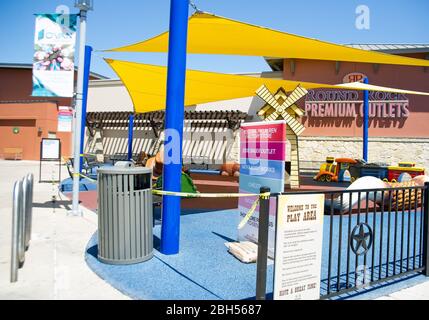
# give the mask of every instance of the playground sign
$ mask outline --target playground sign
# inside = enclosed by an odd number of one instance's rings
[[[281,195],[278,199],[278,209],[276,225],[276,244],[274,278],[274,300],[314,300],[320,298],[320,289],[323,233],[324,194],[308,195],[297,195]]]
[[[265,121],[263,122],[258,122],[242,124],[240,132],[240,193],[259,193],[261,187],[269,187],[271,192],[278,193],[284,191],[284,186],[286,147],[286,121]],[[238,241],[251,241],[257,243],[258,239],[258,231],[259,205],[249,220],[238,232]],[[270,204],[269,229],[269,236],[268,255],[273,258],[274,256],[274,232],[276,212],[276,203],[273,197]],[[244,197],[239,199],[239,210],[240,220],[244,218],[256,199],[252,197]]]

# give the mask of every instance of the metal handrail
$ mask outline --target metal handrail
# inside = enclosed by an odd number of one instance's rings
[[[33,201],[33,194],[34,178],[32,174],[28,174],[21,180],[15,182],[13,194],[12,226],[11,264],[10,282],[18,282],[18,270],[23,267],[25,260],[25,252],[28,250],[31,238],[32,213]]]

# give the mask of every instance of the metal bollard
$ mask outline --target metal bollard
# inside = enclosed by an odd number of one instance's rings
[[[25,243],[26,233],[26,214],[28,205],[27,201],[29,188],[29,183],[25,176],[21,181],[22,182],[21,201],[21,208],[18,221],[19,229],[19,267],[21,268],[25,261],[26,241]]]
[[[10,282],[17,282],[18,278],[18,269],[23,267],[25,260],[25,253],[28,249],[31,238],[32,210],[33,198],[33,192],[34,178],[32,174],[29,174],[21,180],[16,182],[14,186],[13,197],[12,228],[11,264],[10,277]]]
[[[32,215],[33,199],[33,195],[34,179],[33,174],[29,174],[24,178],[27,182],[27,190],[24,189],[25,208],[24,213],[25,211],[25,235],[24,244],[26,252],[28,250],[31,238],[32,224]]]
[[[11,268],[10,281],[15,283],[18,279],[18,272],[20,261],[20,224],[22,208],[22,181],[17,181],[14,186],[13,199],[12,234],[11,264]]]

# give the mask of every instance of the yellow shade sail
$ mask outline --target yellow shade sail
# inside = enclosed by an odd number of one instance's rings
[[[429,66],[429,60],[418,59],[352,48],[344,46],[273,30],[205,13],[199,12],[189,18],[188,37],[188,53],[201,54],[221,54],[286,58],[339,61],[417,66]],[[109,50],[107,51],[130,52],[167,52],[169,32],[166,32],[145,41]]]
[[[406,90],[393,88],[374,85],[362,83],[363,82],[353,82],[355,83],[339,84],[334,86],[338,88],[339,89],[343,88],[348,90],[352,89],[357,90],[363,91],[361,90],[371,91],[390,92],[402,94],[421,95],[429,96],[429,93],[423,92]]]
[[[293,91],[299,84],[307,89],[327,88],[336,89],[365,90],[364,88],[346,84],[341,86],[324,84],[262,78],[247,76],[223,74],[191,70],[187,70],[186,77],[185,106],[190,106],[210,102],[228,100],[238,98],[254,96],[259,87],[264,85],[272,92],[276,92],[281,86],[287,91]],[[166,99],[167,68],[166,67],[109,59],[105,59],[120,78],[129,92],[134,105],[135,112],[140,113],[150,112],[165,109]],[[394,89],[381,87],[377,87],[377,91],[397,92]],[[429,94],[410,91],[401,90],[401,93]]]

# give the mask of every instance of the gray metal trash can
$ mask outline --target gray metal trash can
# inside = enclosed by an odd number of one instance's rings
[[[98,257],[100,261],[110,264],[130,264],[142,262],[151,259],[153,255],[153,217],[152,194],[152,170],[148,168],[135,167],[128,168],[107,167],[98,169]]]

